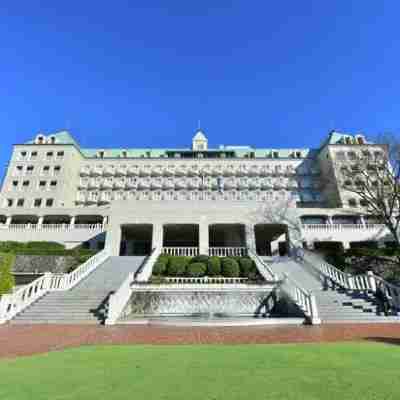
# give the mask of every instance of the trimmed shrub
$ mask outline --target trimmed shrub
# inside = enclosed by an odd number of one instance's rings
[[[55,242],[46,242],[34,241],[30,241],[32,242],[27,242],[24,247],[31,249],[31,248],[39,250],[39,249],[52,250],[63,250],[65,249],[65,245]]]
[[[154,264],[152,274],[157,276],[161,276],[162,275],[166,272],[167,268],[167,264],[161,261],[158,261]]]
[[[191,263],[202,263],[206,265],[207,265],[208,261],[210,257],[206,255],[200,255],[193,257],[190,262]]]
[[[240,269],[240,273],[242,277],[246,277],[248,278],[252,273],[256,272],[256,267],[252,259],[245,257],[241,257],[239,260]]]
[[[12,254],[0,254],[0,296],[4,294],[10,293],[15,285],[15,281],[14,277],[11,272],[16,257]]]
[[[187,266],[186,275],[190,277],[200,277],[204,276],[207,270],[207,268],[206,264],[198,262],[194,262],[196,263],[191,263]]]
[[[219,257],[213,256],[209,258],[207,266],[207,275],[210,276],[220,276],[221,274],[221,260]]]
[[[169,276],[184,276],[186,271],[186,268],[189,263],[191,258],[187,257],[173,256],[174,257],[170,257],[168,265],[167,272]]]
[[[221,261],[222,265],[222,275],[225,277],[239,277],[240,275],[240,268],[238,262],[232,258],[226,257],[224,259],[223,257]]]

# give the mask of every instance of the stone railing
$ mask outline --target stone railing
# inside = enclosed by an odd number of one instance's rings
[[[78,283],[93,271],[100,265],[109,257],[109,253],[108,249],[105,249],[88,259],[85,263],[81,264],[78,268],[71,272],[67,274],[52,274],[50,287],[48,288],[51,290],[68,290],[75,286]]]
[[[342,271],[330,264],[326,262],[320,257],[308,251],[304,251],[304,261],[315,270],[317,273],[322,274],[321,280],[325,280],[327,279],[333,282],[343,288],[350,290],[371,291],[375,292],[376,286],[374,274],[371,271],[366,274],[358,275],[353,275]]]
[[[4,224],[0,224],[0,229],[19,230],[38,230],[43,231],[47,230],[68,231],[76,229],[97,230],[101,231],[105,230],[106,226],[102,224],[77,224],[73,225],[67,224],[45,224],[41,225],[37,224],[31,224],[11,224],[10,225]]]
[[[47,293],[49,289],[51,277],[52,273],[45,273],[45,274],[29,284],[24,286],[13,293],[0,296],[0,324],[10,320],[17,314]]]
[[[163,247],[162,249],[162,253],[165,254],[175,256],[187,256],[191,257],[199,255],[199,248],[197,247]]]
[[[160,248],[154,248],[151,253],[136,272],[135,277],[134,275],[134,280],[138,282],[147,282],[150,278],[152,274],[153,267],[158,258],[162,253],[162,248],[158,247]]]
[[[254,262],[258,270],[265,280],[269,281],[271,280],[276,281],[279,279],[278,278],[265,261],[259,256],[255,250],[249,249],[247,251],[248,255]]]
[[[246,247],[209,247],[209,256],[227,257],[234,256],[247,256],[248,251]]]
[[[314,325],[317,325],[321,323],[321,321],[319,317],[317,305],[315,297],[312,293],[303,288],[294,280],[287,274],[283,273],[284,278],[279,287],[290,298],[304,313],[310,323]]]
[[[115,293],[111,294],[108,300],[108,306],[107,317],[105,321],[105,325],[114,325],[117,321],[123,311],[131,296],[132,292],[131,285],[134,280],[134,272],[129,273],[127,277]]]
[[[245,284],[248,282],[248,278],[232,277],[233,278],[227,277],[210,277],[207,276],[203,277],[167,277],[163,279],[164,282],[174,284],[240,284],[238,283]]]
[[[21,288],[14,293],[1,296],[0,301],[0,324],[4,323],[12,318],[17,314],[44,295],[49,291],[59,291],[68,290],[72,288],[104,262],[109,256],[109,250],[105,249],[98,253],[81,265],[75,270],[67,274],[58,274],[46,273],[31,283]]]
[[[386,228],[384,224],[303,224],[302,229],[310,231],[338,231],[359,230],[377,230]]]

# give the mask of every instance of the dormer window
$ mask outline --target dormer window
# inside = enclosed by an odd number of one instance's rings
[[[103,151],[98,151],[97,156],[99,158],[104,158],[105,152]]]
[[[50,136],[48,140],[49,145],[50,144],[54,144],[56,143],[56,139],[55,136]]]
[[[35,143],[38,144],[44,144],[45,142],[45,137],[42,135],[38,135],[35,140]]]
[[[128,155],[127,151],[122,151],[121,154],[122,159],[123,158],[127,158],[128,156]]]
[[[358,144],[361,145],[365,144],[365,140],[363,136],[357,136],[356,139]]]
[[[275,151],[273,153],[273,158],[279,158],[279,152]]]

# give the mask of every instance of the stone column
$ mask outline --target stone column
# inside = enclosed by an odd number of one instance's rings
[[[254,224],[247,224],[245,228],[246,236],[245,241],[246,239],[246,247],[254,251],[256,250],[256,244],[255,233]]]
[[[12,216],[7,216],[6,222],[6,226],[9,227],[11,225],[12,221]]]
[[[207,222],[202,218],[199,225],[199,254],[206,255],[208,255],[209,251],[209,227],[208,222]]]
[[[107,233],[105,243],[105,247],[108,251],[110,256],[119,256],[120,254],[120,250],[122,234],[121,226],[119,225],[114,225],[112,226],[111,226]]]
[[[344,250],[346,250],[350,249],[350,243],[348,242],[342,242],[342,243]]]
[[[107,224],[108,220],[108,216],[103,216],[103,220],[102,224],[103,230],[104,230]]]
[[[365,228],[366,226],[366,222],[364,216],[360,215],[362,216],[359,216],[359,221],[361,225]]]
[[[69,228],[72,229],[74,229],[75,225],[76,217],[74,216],[72,216],[70,220]]]
[[[327,224],[329,225],[333,225],[333,221],[332,216],[327,216]]]
[[[39,216],[37,226],[38,229],[41,229],[43,225],[44,218],[43,216]]]
[[[159,248],[163,246],[163,224],[161,223],[155,223],[153,224],[152,239],[152,249],[157,248]]]

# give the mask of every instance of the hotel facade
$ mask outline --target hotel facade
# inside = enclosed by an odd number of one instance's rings
[[[79,245],[101,248],[106,246],[113,255],[149,255],[152,249],[161,247],[169,254],[189,255],[206,254],[222,256],[245,253],[247,248],[254,248],[261,256],[284,255],[295,245],[301,244],[311,248],[333,243],[346,248],[360,242],[375,242],[382,246],[391,241],[386,228],[365,211],[362,202],[341,185],[341,170],[350,168],[358,156],[368,153],[375,155],[386,151],[385,145],[368,142],[364,136],[331,132],[320,146],[312,149],[299,148],[279,149],[226,145],[211,148],[204,133],[199,129],[194,136],[190,147],[181,149],[131,148],[108,149],[82,148],[69,132],[63,131],[48,135],[39,134],[30,141],[14,145],[0,194],[0,241],[55,241],[65,244],[69,249]]]

